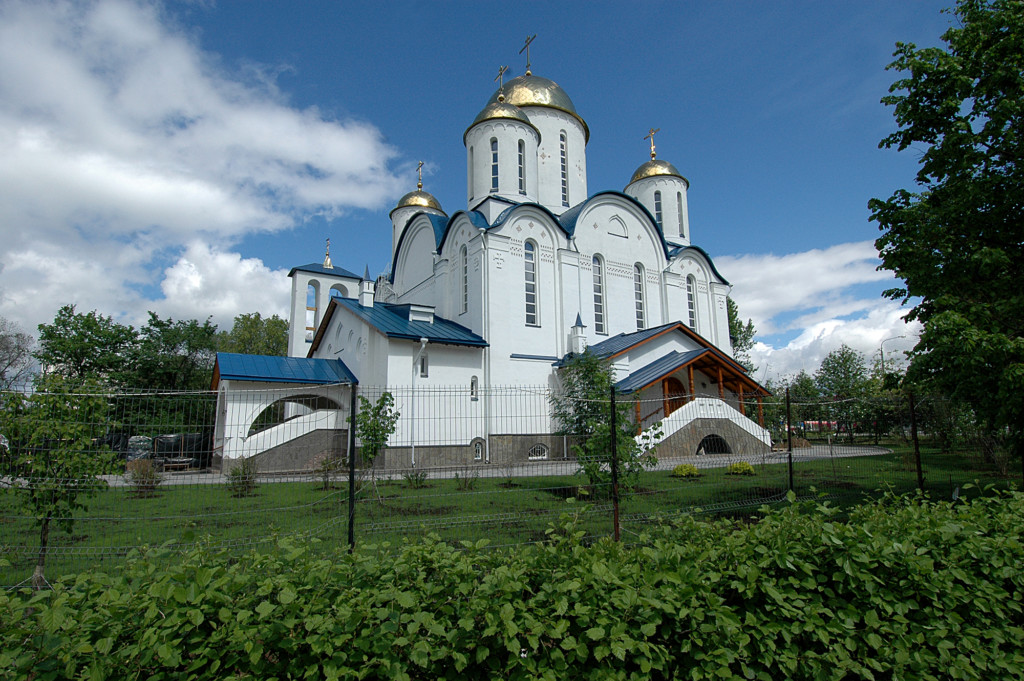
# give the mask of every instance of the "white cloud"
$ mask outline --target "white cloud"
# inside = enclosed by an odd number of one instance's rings
[[[870,364],[877,355],[882,341],[897,336],[905,336],[885,343],[887,361],[894,361],[915,344],[921,327],[903,321],[907,309],[879,294],[893,279],[891,273],[877,270],[878,256],[871,241],[840,244],[829,248],[782,255],[748,255],[719,258],[717,262],[722,271],[728,272],[733,286],[731,296],[738,304],[741,317],[752,319],[758,332],[757,343],[751,354],[760,380],[796,374],[801,370],[813,373],[827,354],[845,344],[863,353]]]
[[[32,329],[67,301],[125,318],[144,318],[145,309],[175,310],[175,316],[203,318],[206,308],[216,315],[258,310],[273,313],[266,305],[228,309],[232,301],[249,306],[254,298],[239,291],[216,301],[147,299],[140,289],[186,296],[183,261],[196,265],[204,291],[218,275],[204,268],[232,261],[259,277],[257,266],[228,250],[244,234],[289,228],[311,214],[337,215],[351,209],[377,208],[401,192],[400,182],[388,167],[397,157],[376,128],[365,123],[330,119],[315,109],[298,110],[284,102],[271,81],[228,74],[215,57],[205,53],[156,6],[129,0],[101,0],[87,3],[10,1],[0,4],[0,244],[0,314]],[[164,272],[161,257],[184,251],[181,261]],[[233,281],[218,281],[231,291]],[[169,279],[160,287],[161,272]]]

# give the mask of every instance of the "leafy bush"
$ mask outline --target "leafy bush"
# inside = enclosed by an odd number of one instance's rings
[[[157,471],[151,459],[138,459],[127,462],[125,478],[133,493],[138,498],[149,498],[155,496],[156,489],[164,480],[163,476]]]
[[[1015,493],[954,503],[891,498],[853,510],[845,523],[829,505],[794,504],[751,525],[685,518],[631,546],[602,541],[586,546],[574,521],[553,530],[547,543],[505,551],[478,544],[453,547],[431,539],[390,554],[373,549],[318,558],[284,540],[273,553],[244,557],[198,550],[169,568],[161,551],[128,557],[112,574],[91,573],[41,592],[0,590],[0,677],[16,679],[83,678],[207,678],[571,679],[883,679],[1021,679],[1024,657],[1019,642],[1024,634],[1024,522],[1024,494]]]
[[[699,471],[695,465],[691,464],[680,464],[675,467],[671,473],[672,477],[689,478],[696,478],[700,476]]]
[[[420,489],[426,487],[426,482],[428,475],[427,470],[414,470],[402,474],[409,489]]]
[[[454,475],[454,479],[457,489],[461,491],[471,491],[474,487],[476,482],[479,478],[479,472],[475,466],[467,465],[456,471]]]
[[[727,469],[727,475],[740,475],[751,476],[755,475],[755,471],[752,465],[748,462],[744,461],[730,463]]]
[[[257,478],[259,470],[259,464],[254,458],[244,458],[229,471],[228,478],[226,485],[232,497],[241,498],[250,496],[254,493],[257,486]]]

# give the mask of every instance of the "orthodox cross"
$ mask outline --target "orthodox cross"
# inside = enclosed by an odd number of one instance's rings
[[[523,47],[519,52],[520,56],[525,50],[527,59],[525,75],[532,75],[531,70],[531,66],[529,48],[530,45],[536,37],[536,33],[526,38],[525,43]]]
[[[424,162],[419,160],[417,169],[418,175],[418,181],[417,186],[418,190],[422,190],[422,169]]]
[[[508,69],[507,65],[499,66],[499,70],[498,74],[494,80],[499,82],[499,101],[504,101],[503,91],[503,77]]]
[[[323,265],[324,269],[334,269],[330,257],[330,240],[329,236],[326,240],[326,250],[325,259]]]
[[[655,134],[660,131],[660,128],[657,129],[651,128],[648,135],[643,138],[650,140],[651,158],[653,161],[656,157],[655,145],[654,138]]]

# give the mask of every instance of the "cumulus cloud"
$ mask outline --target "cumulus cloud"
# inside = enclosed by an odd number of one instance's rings
[[[884,340],[887,361],[899,361],[903,352],[914,346],[921,327],[902,320],[908,310],[893,301],[881,298],[880,291],[896,283],[889,272],[877,270],[878,255],[871,241],[840,244],[824,249],[781,255],[770,254],[722,257],[716,260],[722,270],[728,272],[733,288],[731,295],[737,302],[742,319],[751,318],[758,332],[757,343],[751,354],[761,380],[793,375],[803,370],[813,373],[827,354],[845,344],[863,353],[869,362],[877,355]]]
[[[331,119],[314,108],[298,110],[283,100],[271,81],[232,74],[154,5],[127,0],[103,0],[87,3],[10,1],[0,5],[0,243],[0,314],[30,328],[50,318],[58,305],[68,301],[130,319],[149,308],[176,309],[181,316],[202,316],[202,308],[141,294],[146,289],[177,295],[184,293],[183,263],[192,262],[204,286],[214,274],[203,269],[234,259],[256,273],[259,267],[225,250],[247,233],[288,229],[310,214],[338,215],[348,210],[380,207],[400,192],[400,184],[389,166],[397,157],[376,128],[366,123]],[[162,263],[181,254],[177,264],[165,269]],[[228,304],[218,300],[214,314],[219,316]],[[249,305],[253,296],[239,295],[232,298]]]

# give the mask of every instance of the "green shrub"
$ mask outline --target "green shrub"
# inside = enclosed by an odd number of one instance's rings
[[[696,466],[692,464],[680,464],[675,467],[671,473],[672,477],[687,478],[696,478],[700,476],[700,473]]]
[[[250,496],[254,493],[257,486],[257,478],[259,470],[259,464],[255,459],[251,458],[243,459],[229,471],[228,478],[226,485],[232,497],[241,498]]]
[[[427,471],[423,470],[415,470],[403,473],[403,477],[409,489],[418,489],[425,488],[428,475]]]
[[[751,476],[755,475],[755,470],[749,462],[743,461],[730,463],[727,469],[727,475],[742,475]]]
[[[163,482],[164,478],[155,468],[151,459],[138,459],[127,462],[125,478],[132,491],[133,495],[139,498],[149,498],[155,496],[156,488]]]
[[[830,505],[793,504],[750,525],[685,517],[629,546],[605,540],[586,545],[585,533],[570,521],[546,543],[505,550],[467,544],[455,547],[431,538],[391,554],[372,549],[320,558],[285,540],[274,551],[246,556],[197,550],[169,567],[167,549],[127,557],[107,574],[93,571],[44,591],[0,591],[0,679],[141,678],[645,679],[708,678],[793,679],[1005,679],[1022,678],[1024,622],[1024,522],[1024,494],[1014,493],[953,503],[891,497],[853,510],[845,522]]]

